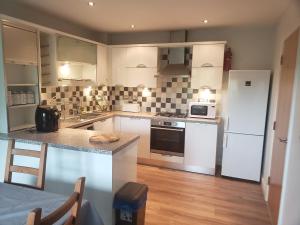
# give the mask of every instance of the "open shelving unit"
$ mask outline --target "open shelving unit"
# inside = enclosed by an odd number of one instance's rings
[[[39,40],[37,31],[31,29],[27,27],[25,28],[14,24],[6,23],[2,23],[2,33],[4,49],[4,59],[3,61],[6,84],[5,85],[7,100],[8,132],[11,132],[33,127],[35,126],[35,110],[40,101],[40,72],[38,56],[39,54]],[[22,101],[16,101],[16,98],[22,99]]]

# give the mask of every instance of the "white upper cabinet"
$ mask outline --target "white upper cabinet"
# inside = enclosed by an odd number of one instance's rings
[[[3,25],[3,31],[5,46],[4,51],[5,61],[7,62],[21,64],[38,64],[38,60],[37,37],[37,33],[35,32],[7,25]]]
[[[218,90],[222,88],[223,66],[224,56],[224,52],[225,44],[200,44],[198,45],[194,45],[193,48],[192,72],[191,77],[191,87],[195,89],[204,88],[202,87],[207,87]]]
[[[192,68],[191,83],[191,88],[196,89],[207,87],[211,89],[220,90],[222,87],[223,67],[205,67],[201,68]]]
[[[127,50],[127,57],[126,67],[133,68],[155,68],[157,67],[158,59],[158,48],[156,47],[128,47]]]
[[[97,45],[95,44],[83,41],[77,39],[64,36],[58,36],[57,39],[57,60],[60,61],[67,61],[85,63],[95,65],[97,64]]]
[[[109,54],[108,49],[106,46],[98,45],[97,48],[97,84],[100,85],[109,85],[111,82],[111,80],[109,68]]]
[[[153,88],[156,87],[156,80],[155,75],[157,75],[157,47],[113,47],[111,49],[111,67],[112,81],[112,85],[120,85],[128,87],[136,87],[142,85]]]
[[[127,83],[126,68],[125,70],[126,64],[126,52],[127,48],[111,48],[111,67],[112,81],[112,85],[121,85],[125,86]]]
[[[224,51],[225,45],[223,44],[203,44],[199,45],[194,45],[193,48],[193,56],[192,67],[196,68],[203,67],[223,67],[224,55]]]
[[[136,87],[140,85],[143,85],[148,88],[155,88],[157,83],[157,79],[155,76],[157,73],[157,68],[126,68],[126,82],[124,86],[132,87]]]

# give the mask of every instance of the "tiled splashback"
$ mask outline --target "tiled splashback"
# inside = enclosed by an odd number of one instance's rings
[[[187,113],[188,105],[189,101],[197,101],[201,95],[201,91],[197,89],[191,89],[190,81],[190,77],[172,77],[167,76],[163,77],[159,77],[157,83],[157,88],[142,88],[120,87],[112,87],[112,92],[111,101],[114,108],[116,108],[125,97],[125,100],[134,101],[140,103],[142,112],[168,112]],[[216,92],[212,90],[211,101],[215,103],[216,97]]]
[[[136,102],[140,103],[142,112],[168,112],[187,113],[189,101],[197,101],[203,97],[203,91],[198,89],[192,89],[191,86],[189,77],[174,77],[166,76],[164,77],[158,77],[157,84],[157,88],[131,87],[116,86],[110,87],[105,86],[99,87],[89,87],[91,88],[77,86],[57,87],[43,87],[41,96],[42,104],[57,105],[59,110],[64,109],[65,107],[66,116],[72,115],[75,110],[77,110],[79,105],[83,107],[84,110],[89,111],[96,110],[107,103],[109,109],[120,109],[120,105],[123,101]],[[211,102],[216,102],[216,91],[212,90],[210,97]]]
[[[96,87],[69,86],[63,87],[43,87],[41,90],[41,103],[44,105],[56,105],[59,111],[65,112],[65,116],[70,116],[74,115],[74,112],[80,108],[77,107],[82,107],[82,110],[87,111],[91,111],[98,110],[103,107],[107,106],[110,111],[111,107],[110,99],[111,93],[111,88],[106,86]]]

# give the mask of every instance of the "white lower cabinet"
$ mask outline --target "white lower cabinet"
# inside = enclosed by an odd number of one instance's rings
[[[101,120],[93,123],[94,130],[99,131],[105,133],[113,133],[115,129],[114,130],[114,125],[113,118],[106,118],[108,119]]]
[[[215,170],[216,159],[217,143],[217,124],[190,123],[186,123],[185,136],[185,147],[184,162],[186,170],[194,172],[205,173],[210,174],[214,174]]]
[[[141,158],[150,158],[150,137],[151,123],[150,119],[135,118],[125,117],[119,117],[120,125],[120,131],[124,133],[127,133],[139,135],[140,137],[138,148],[138,157]]]

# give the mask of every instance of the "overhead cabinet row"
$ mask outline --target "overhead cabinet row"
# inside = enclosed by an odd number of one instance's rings
[[[3,25],[3,33],[7,42],[4,49],[7,61],[13,61],[20,62],[24,64],[37,64],[39,58],[36,44],[39,39],[40,41],[39,45],[41,61],[41,83],[45,86],[55,86],[80,81],[87,82],[98,85],[117,85],[133,87],[142,86],[155,88],[157,85],[157,78],[161,57],[159,53],[161,47],[153,46],[107,46],[89,42],[53,33],[38,32],[39,36],[34,32],[12,26]],[[212,89],[221,89],[222,85],[224,50],[225,43],[200,43],[191,45],[191,88],[198,89],[204,87],[208,87]]]

